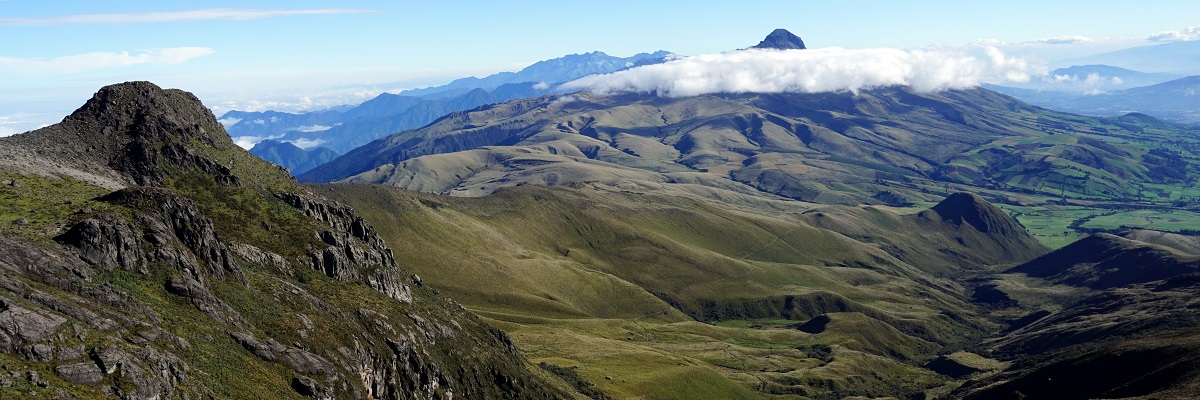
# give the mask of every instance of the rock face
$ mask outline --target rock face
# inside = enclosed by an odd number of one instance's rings
[[[804,42],[801,38],[784,29],[777,29],[773,31],[758,44],[752,47],[759,49],[777,49],[781,50],[806,49]]]
[[[345,282],[361,281],[397,300],[410,303],[412,299],[409,288],[403,281],[420,282],[414,275],[405,280],[394,260],[391,250],[387,248],[383,241],[368,224],[348,207],[330,205],[297,193],[282,193],[277,196],[310,217],[329,225],[332,229],[317,232],[317,239],[327,247],[313,249],[309,255],[313,269],[323,272],[326,276]],[[362,272],[369,269],[373,272]]]
[[[421,286],[418,277],[396,266],[392,253],[369,225],[348,207],[335,204],[296,184],[285,172],[237,148],[202,104],[188,93],[137,82],[106,87],[61,124],[0,140],[0,154],[38,154],[37,159],[6,158],[0,170],[32,180],[72,176],[89,185],[121,189],[87,201],[89,205],[29,237],[0,237],[0,352],[8,375],[0,374],[0,398],[56,395],[67,391],[77,396],[131,399],[187,398],[554,398],[568,395],[534,375],[506,336],[450,301]],[[48,197],[36,212],[58,202]]]

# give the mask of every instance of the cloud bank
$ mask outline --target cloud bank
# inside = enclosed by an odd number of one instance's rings
[[[211,9],[158,12],[95,14],[81,14],[39,18],[0,18],[0,26],[36,26],[69,25],[124,24],[190,22],[212,20],[228,20],[243,21],[283,16],[343,14],[356,13],[374,13],[374,10],[337,8],[288,10],[248,9],[217,8]]]
[[[72,73],[92,70],[140,65],[172,65],[184,63],[193,59],[215,53],[214,49],[203,47],[178,47],[174,48],[143,50],[132,52],[96,52],[52,58],[30,58],[0,57],[0,73],[33,74]]]
[[[1200,26],[1192,26],[1184,30],[1163,32],[1162,32],[1151,35],[1147,37],[1147,40],[1157,42],[1167,42],[1190,41],[1200,40]]]
[[[900,85],[910,86],[919,91],[933,91],[971,87],[983,82],[1028,81],[1032,75],[1044,74],[1046,68],[1034,65],[1022,59],[1008,57],[993,46],[974,49],[952,50],[850,49],[830,48],[785,51],[749,49],[718,54],[694,56],[665,63],[640,67],[603,75],[593,75],[564,84],[563,88],[570,90],[588,89],[599,94],[627,92],[652,93],[667,97],[683,97],[714,93],[755,93],[855,91],[877,87]]]

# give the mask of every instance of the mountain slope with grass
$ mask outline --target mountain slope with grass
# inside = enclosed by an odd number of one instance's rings
[[[139,81],[105,87],[62,123],[0,140],[0,216],[0,348],[0,362],[5,366],[0,397],[142,398],[502,398],[570,397],[567,384],[524,361],[505,335],[422,284],[418,277],[397,266],[393,254],[373,228],[350,209],[299,186],[281,169],[254,157],[234,144],[211,113],[191,94]]]
[[[1200,289],[1200,257],[1167,247],[1102,233],[1084,239],[989,278],[974,291],[976,299],[989,306],[994,319],[1007,320],[1007,327],[992,339],[983,342],[976,351],[1013,362],[1006,370],[969,382],[957,390],[958,397],[974,399],[997,399],[1021,396],[1040,398],[1194,398],[1200,391],[1200,374],[1196,373],[1200,352],[1195,336],[1200,322],[1197,300]],[[1145,232],[1129,236],[1162,238]]]
[[[750,207],[679,193],[626,190],[590,184],[549,187],[531,185],[502,189],[486,197],[466,198],[415,193],[381,185],[312,185],[313,189],[356,207],[396,252],[399,264],[420,274],[425,282],[510,333],[529,358],[564,368],[577,367],[580,375],[614,397],[705,398],[759,398],[788,394],[820,398],[843,396],[910,396],[945,383],[945,379],[920,364],[987,335],[995,325],[979,316],[962,286],[947,276],[988,272],[987,263],[1015,265],[1039,255],[1046,250],[999,210],[975,196],[957,193],[936,209],[920,214],[900,215],[884,208],[831,206],[785,201]],[[1014,250],[1013,242],[1029,247]]]
[[[1194,182],[1200,161],[1188,151],[1195,144],[1183,129],[1148,127],[1118,119],[1098,119],[1047,111],[982,88],[922,94],[901,86],[850,93],[784,94],[725,94],[678,98],[626,94],[599,96],[584,93],[519,100],[448,115],[424,128],[397,133],[364,146],[298,177],[303,181],[376,183],[429,192],[479,197],[499,188],[529,183],[553,185],[582,181],[657,187],[669,183],[694,183],[722,189],[749,191],[813,202],[839,204],[901,204],[936,200],[948,183],[981,191],[1065,196],[1098,200],[1136,199],[1141,185]]]

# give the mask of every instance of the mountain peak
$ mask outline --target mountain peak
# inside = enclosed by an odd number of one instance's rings
[[[232,183],[239,181],[220,160],[216,153],[228,153],[235,145],[210,110],[193,94],[177,89],[164,89],[150,82],[127,82],[103,87],[89,100],[60,123],[11,138],[12,147],[36,150],[40,164],[51,167],[44,172],[51,173],[55,165],[69,165],[78,170],[96,172],[113,179],[95,183],[108,187],[134,185],[153,186],[165,184],[169,171],[178,170],[199,172],[215,176],[221,182]]]
[[[951,221],[961,225],[965,223],[970,225],[980,232],[1005,234],[1019,231],[1020,229],[1012,219],[1000,209],[976,194],[961,192],[950,195],[930,209],[945,221]]]
[[[768,35],[758,44],[752,47],[759,49],[777,49],[781,50],[806,49],[805,45],[801,38],[784,29],[776,29]]]

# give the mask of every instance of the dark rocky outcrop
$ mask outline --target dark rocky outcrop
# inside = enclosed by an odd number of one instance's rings
[[[226,164],[207,154],[210,150],[231,151],[235,147],[211,112],[192,94],[176,89],[162,89],[149,82],[130,82],[103,87],[85,104],[58,124],[7,139],[4,147],[20,148],[58,166],[81,171],[89,175],[112,179],[121,185],[164,185],[169,175],[179,171],[208,175],[223,183],[238,184],[239,179]],[[34,173],[67,172],[35,170]]]
[[[413,275],[403,272],[397,267],[391,251],[371,227],[347,206],[330,204],[299,193],[282,193],[277,196],[306,215],[329,226],[332,229],[317,232],[317,239],[328,247],[311,249],[309,256],[312,267],[330,277],[344,282],[361,281],[399,301],[412,302],[412,297],[407,282],[416,283],[420,280]]]
[[[806,49],[804,42],[801,38],[784,29],[775,29],[758,44],[751,47],[758,49],[774,49],[783,50]]]

